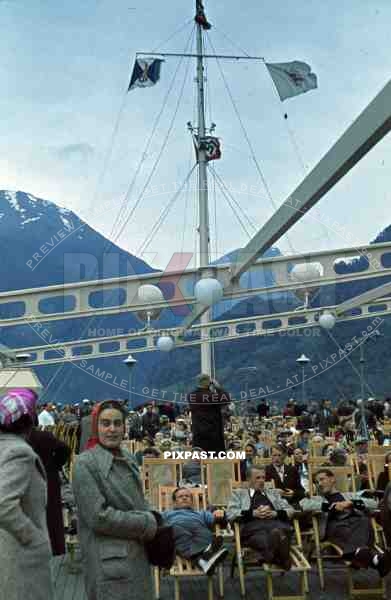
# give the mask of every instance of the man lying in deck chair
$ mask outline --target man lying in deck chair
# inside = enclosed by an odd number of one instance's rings
[[[353,568],[366,568],[371,567],[377,569],[381,577],[386,576],[391,570],[391,551],[386,551],[385,553],[377,552],[374,548],[374,533],[369,514],[377,509],[377,501],[370,498],[363,497],[362,493],[340,493],[336,487],[336,480],[331,470],[325,468],[317,471],[315,478],[320,495],[301,500],[300,505],[303,511],[320,512],[320,518],[319,527],[321,540],[329,542],[341,548],[344,559],[350,561]]]
[[[294,510],[285,499],[281,497],[280,492],[272,488],[265,489],[265,471],[264,467],[251,466],[248,471],[248,488],[234,489],[227,508],[227,516],[230,521],[238,520],[240,524],[240,538],[243,545],[259,552],[259,563],[271,563],[276,564],[287,570],[291,569],[290,543],[292,528],[288,520],[294,515]]]
[[[162,513],[165,522],[173,527],[176,553],[184,559],[191,560],[193,564],[198,566],[207,575],[211,574],[218,563],[222,561],[228,553],[227,549],[222,547],[222,537],[213,535],[213,526],[218,522],[222,523],[225,519],[225,514],[223,510],[217,510],[213,512],[205,510],[196,511],[193,507],[193,496],[191,490],[185,487],[179,487],[173,493],[173,509]]]

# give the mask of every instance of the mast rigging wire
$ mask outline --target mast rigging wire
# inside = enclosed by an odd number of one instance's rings
[[[219,181],[221,185],[225,190],[230,197],[233,203],[235,204],[246,220],[249,226],[256,232],[259,228],[255,222],[251,220],[251,219],[239,202],[231,193],[229,189],[226,185],[224,181],[213,167],[209,167]]]
[[[136,209],[140,203],[149,184],[159,164],[161,158],[166,147],[175,122],[176,118],[182,98],[189,71],[190,58],[188,57],[185,75],[182,84],[180,92],[172,118],[167,132],[157,157],[153,165],[149,175],[137,200],[122,224],[114,239],[115,243],[119,238],[132,217]],[[188,43],[192,43],[194,35],[195,27],[192,32],[191,37],[188,41]],[[178,69],[181,65],[184,59],[180,59]]]
[[[275,211],[278,208],[273,198],[270,190],[255,154],[252,144],[242,119],[234,98],[222,68],[220,59],[216,57],[216,61],[222,78],[227,92],[241,128],[244,136],[249,148],[251,156],[261,180],[265,188],[268,197]],[[286,235],[287,240],[293,255],[295,251],[287,233]],[[216,55],[216,51],[208,33],[208,40],[214,54]]]
[[[251,239],[251,235],[247,229],[246,226],[239,215],[229,197],[225,192],[224,188],[223,187],[215,176],[215,172],[211,171],[223,195],[230,207],[243,230],[248,237],[250,239]]]
[[[171,92],[181,65],[183,62],[182,58],[178,63],[161,108],[156,118],[150,135],[141,157],[134,176],[129,186],[126,194],[112,227],[110,236],[111,238],[117,224],[121,220],[121,215],[126,209],[126,202],[133,189],[137,177],[146,158],[146,154],[157,128]],[[184,52],[186,52],[188,48],[192,46],[195,32],[195,26],[193,26],[186,44]],[[97,315],[88,319],[87,323],[82,333],[83,338],[86,332],[98,317]],[[50,383],[51,385],[64,368],[68,361],[64,361],[59,369],[54,375]],[[68,379],[66,376],[62,381],[55,395],[55,399]],[[125,226],[133,214],[141,198],[141,196],[136,203],[126,221]],[[104,248],[103,255],[112,243],[110,239],[107,239]],[[115,135],[119,125],[121,113],[121,111],[114,129]],[[99,317],[98,326],[102,323],[104,317]],[[123,111],[124,103],[120,110]],[[118,240],[117,236],[114,241]],[[109,156],[112,156],[110,151]],[[122,228],[119,235],[122,233]],[[113,132],[113,139],[115,137]]]
[[[127,204],[142,166],[146,158],[146,154],[149,149],[163,113],[166,107],[177,77],[179,71],[184,59],[182,57],[178,62],[166,94],[164,98],[162,106],[158,114],[155,119],[150,135],[145,146],[135,172],[128,188],[111,230],[110,237],[114,237],[114,241],[117,241],[127,223],[129,222],[141,200],[142,196],[150,182],[160,159],[162,150],[155,162],[145,185],[140,195],[135,204],[130,211],[129,215],[125,219],[125,223],[122,227],[121,225],[119,233],[115,234],[115,229],[126,212]],[[189,45],[191,47],[195,32],[195,28],[194,26],[187,41],[184,52],[188,49]],[[166,137],[165,142],[169,139]]]
[[[136,253],[141,255],[149,246],[153,240],[156,234],[167,217],[171,209],[175,203],[177,199],[181,193],[184,187],[188,182],[190,178],[196,167],[195,163],[182,183],[179,189],[169,201],[167,205],[163,209],[149,232],[139,248]]]

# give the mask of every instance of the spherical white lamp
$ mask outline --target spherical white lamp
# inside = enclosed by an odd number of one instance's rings
[[[142,302],[146,304],[162,301],[164,299],[162,291],[157,286],[149,284],[145,284],[138,288],[138,299]]]
[[[175,344],[174,340],[169,336],[163,336],[159,337],[156,344],[158,349],[163,352],[169,352],[174,348]]]
[[[332,313],[328,312],[324,312],[319,318],[319,324],[322,328],[326,330],[330,330],[334,327],[336,322],[336,318]]]
[[[291,274],[294,280],[301,283],[321,278],[321,265],[318,263],[303,263],[301,264],[297,264],[292,268]]]
[[[205,278],[198,281],[195,286],[194,291],[195,296],[198,302],[206,306],[210,306],[220,301],[223,295],[223,288],[221,284],[217,279],[211,278]]]

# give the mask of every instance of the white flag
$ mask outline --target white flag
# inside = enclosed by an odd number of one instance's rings
[[[272,78],[278,93],[280,97],[281,101],[308,91],[317,88],[317,78],[315,74],[311,72],[311,68],[307,63],[296,61],[286,63],[265,63]]]

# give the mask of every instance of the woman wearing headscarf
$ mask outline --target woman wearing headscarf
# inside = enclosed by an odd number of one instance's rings
[[[36,394],[31,390],[19,388],[10,391],[0,399],[0,583],[1,597],[10,600],[52,600],[53,594],[50,566],[51,552],[46,520],[47,487],[45,470],[40,460],[27,441],[35,420]]]
[[[92,413],[92,436],[87,445],[87,449],[76,460],[72,482],[79,518],[79,533],[82,555],[85,581],[88,600],[152,600],[152,589],[151,569],[147,557],[144,544],[153,539],[157,531],[157,518],[149,509],[144,497],[137,465],[129,452],[120,446],[124,436],[126,415],[118,402],[109,400],[96,405]]]

